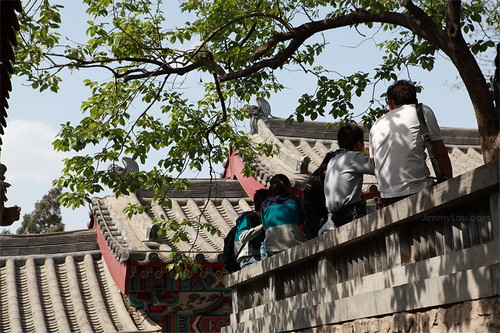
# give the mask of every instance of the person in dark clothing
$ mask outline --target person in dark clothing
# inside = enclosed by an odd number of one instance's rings
[[[266,189],[260,189],[255,192],[253,202],[254,200],[254,211],[248,211],[241,214],[236,221],[237,227],[235,238],[235,250],[237,253],[237,262],[239,262],[241,268],[256,262],[260,260],[260,246],[263,241],[265,236],[260,219],[261,207],[263,202],[267,197],[270,191]]]
[[[324,184],[327,167],[330,160],[336,153],[332,151],[326,154],[320,165],[310,176],[304,188],[301,199],[304,216],[304,230],[307,238],[311,239],[317,236],[320,229],[328,220],[328,210],[326,206],[326,202],[324,190]]]

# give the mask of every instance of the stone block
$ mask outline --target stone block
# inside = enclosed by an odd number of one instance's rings
[[[341,325],[341,333],[355,333],[353,324],[351,323],[345,323]]]

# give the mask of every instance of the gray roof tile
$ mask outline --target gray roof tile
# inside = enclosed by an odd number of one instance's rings
[[[257,178],[263,185],[267,186],[270,179],[274,174],[283,173],[295,181],[296,187],[301,189],[310,175],[319,165],[327,152],[339,148],[336,140],[337,132],[336,128],[330,128],[329,124],[322,122],[310,122],[286,124],[284,119],[272,118],[267,121],[259,120],[259,133],[250,136],[253,144],[258,145],[264,142],[277,144],[280,148],[280,155],[271,157],[260,156],[257,165]],[[473,129],[461,129],[441,127],[443,139],[448,148],[455,175],[459,175],[478,167],[484,163],[481,154],[478,131]],[[372,176],[364,176],[365,189],[372,184],[376,184],[376,179]],[[365,131],[365,140],[368,145],[368,131]],[[432,166],[428,160],[428,167],[432,172]],[[301,168],[296,166],[302,163]]]
[[[190,190],[173,191],[168,194],[172,201],[170,209],[153,204],[151,215],[144,214],[136,215],[129,221],[124,215],[123,208],[129,203],[147,203],[152,201],[152,193],[148,191],[140,191],[135,194],[118,198],[111,196],[93,200],[93,210],[98,222],[98,226],[102,231],[108,244],[117,258],[122,261],[131,260],[141,263],[146,263],[151,260],[158,260],[171,261],[168,257],[173,248],[201,261],[212,262],[218,262],[223,249],[223,238],[234,224],[236,219],[241,213],[252,209],[252,203],[237,180],[221,179],[192,179]],[[173,233],[167,231],[167,235],[153,241],[148,241],[149,233],[153,227],[153,218],[161,219],[162,217],[179,221],[186,220],[197,221],[201,224],[208,222],[220,231],[220,235],[212,235],[205,229],[188,226],[184,226],[185,230],[191,237],[190,242],[183,242],[173,245],[172,238]],[[109,229],[115,230],[116,234],[112,236]]]
[[[0,235],[0,332],[82,332],[149,331],[160,328],[152,324],[132,308],[127,307],[118,288],[110,276],[97,245],[95,229],[39,235]],[[25,249],[22,251],[12,251],[16,247]]]

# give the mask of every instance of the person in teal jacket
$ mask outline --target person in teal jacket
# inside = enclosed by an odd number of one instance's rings
[[[260,246],[265,237],[260,218],[261,208],[262,203],[267,197],[270,192],[266,189],[260,189],[255,192],[253,200],[254,202],[254,211],[247,211],[242,213],[238,218],[236,222],[237,227],[235,237],[235,249],[237,256],[237,261],[240,265],[241,268],[256,262],[260,260]]]
[[[270,194],[263,203],[261,209],[261,219],[263,227],[265,231],[265,247],[269,255],[275,254],[299,244],[306,240],[301,228],[303,218],[299,198],[290,192],[292,187],[289,178],[281,173],[271,177],[269,190]]]

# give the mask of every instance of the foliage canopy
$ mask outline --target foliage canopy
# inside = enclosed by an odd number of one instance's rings
[[[266,97],[285,88],[276,73],[287,70],[300,70],[316,78],[317,86],[314,93],[304,93],[289,120],[301,121],[329,115],[338,120],[352,118],[352,96],[371,95],[363,121],[368,125],[383,112],[384,96],[372,94],[377,83],[396,80],[396,73],[414,68],[432,71],[437,55],[448,57],[456,66],[474,105],[485,161],[498,158],[498,122],[487,76],[481,71],[477,59],[485,57],[492,65],[494,41],[499,37],[499,2],[492,0],[451,1],[419,0],[336,0],[239,1],[233,0],[188,0],[173,4],[163,0],[83,0],[91,19],[87,22],[85,43],[73,42],[61,35],[61,5],[48,0],[27,1],[21,20],[22,30],[16,65],[17,73],[25,76],[34,89],[57,91],[61,82],[59,71],[98,68],[111,74],[111,79],[104,81],[88,79],[83,83],[91,90],[91,97],[82,104],[83,118],[79,124],[64,123],[54,145],[60,151],[75,151],[77,155],[66,160],[63,174],[55,184],[69,190],[60,197],[64,205],[80,206],[106,185],[117,194],[135,191],[139,186],[154,189],[156,201],[163,202],[167,188],[186,185],[176,181],[179,174],[188,169],[200,170],[207,164],[213,175],[213,165],[224,162],[233,146],[245,161],[251,161],[257,154],[270,153],[273,147],[263,146],[259,152],[250,147],[247,136],[237,125],[247,117],[245,106],[255,96]],[[315,60],[328,48],[327,31],[344,27],[391,33],[391,38],[377,45],[386,53],[372,73],[358,72],[341,75],[332,60],[332,69],[319,66]],[[118,161],[123,154],[144,163],[155,150],[162,156],[151,170],[122,176],[97,167]],[[193,98],[182,87],[193,72],[199,77],[203,91]],[[178,6],[188,20],[180,27],[174,27],[166,17],[172,6]],[[97,145],[100,151],[94,155],[85,154],[84,149]],[[252,163],[246,163],[245,173],[252,173]]]

